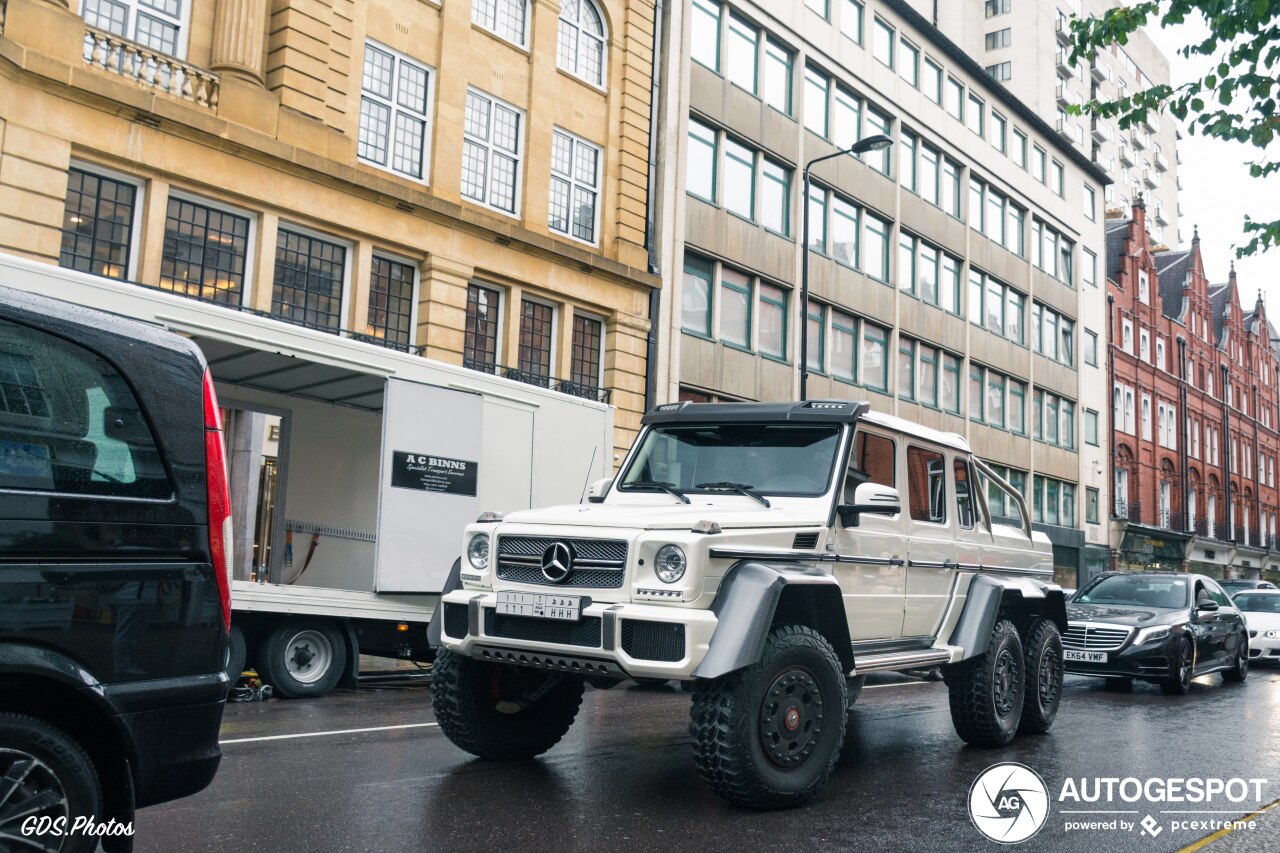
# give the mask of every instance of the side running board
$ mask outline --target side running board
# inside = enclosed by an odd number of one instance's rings
[[[928,649],[920,651],[896,652],[873,654],[860,654],[855,656],[855,669],[849,674],[855,676],[875,671],[895,670],[916,668],[947,664],[951,662],[952,652],[947,649]]]

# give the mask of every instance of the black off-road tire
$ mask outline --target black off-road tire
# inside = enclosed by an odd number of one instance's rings
[[[22,823],[33,817],[64,817],[67,832],[78,817],[92,816],[97,821],[106,822],[102,810],[103,800],[100,779],[94,764],[80,744],[63,731],[29,715],[13,713],[0,713],[0,780],[11,774],[25,781],[13,792],[3,785],[6,794],[0,810],[0,837],[23,838]],[[97,848],[99,839],[93,836],[69,835],[63,838],[60,853],[89,853]],[[23,808],[24,803],[31,802],[43,796],[51,800],[46,807],[32,811]],[[38,839],[56,848],[57,838],[47,837]],[[5,813],[17,815],[9,823],[2,817]]]
[[[1023,647],[1025,664],[1025,681],[1023,713],[1018,728],[1019,733],[1041,734],[1047,732],[1053,723],[1060,706],[1065,672],[1063,649],[1059,629],[1051,620],[1030,616],[1019,623],[1018,630]]]
[[[1243,683],[1247,678],[1250,666],[1248,636],[1242,632],[1238,648],[1234,667],[1223,672],[1224,682]]]
[[[1194,661],[1192,646],[1190,642],[1186,637],[1182,637],[1177,644],[1177,649],[1170,658],[1170,676],[1159,682],[1162,691],[1167,695],[1184,695],[1190,692],[1192,679],[1194,675],[1193,669]]]
[[[806,626],[789,625],[773,627],[759,662],[724,677],[698,682],[692,700],[690,730],[695,765],[702,778],[719,794],[733,804],[765,811],[799,806],[813,798],[825,784],[838,760],[845,733],[848,695],[844,672],[832,646],[819,632]]]
[[[442,649],[437,652],[432,674],[432,696],[434,712],[443,733],[458,747],[481,758],[497,760],[517,760],[533,758],[551,749],[569,730],[581,704],[585,686],[582,677],[471,659]],[[544,686],[549,678],[556,682],[538,698],[525,704],[524,696]]]
[[[948,667],[946,674],[951,715],[955,730],[964,741],[975,746],[998,747],[1007,745],[1017,733],[1024,705],[1026,663],[1021,641],[1016,628],[1010,620],[1002,619],[993,627],[986,651],[982,654]]]

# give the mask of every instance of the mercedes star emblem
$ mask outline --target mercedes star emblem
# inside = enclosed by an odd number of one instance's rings
[[[570,546],[562,541],[557,541],[547,547],[543,554],[541,564],[541,571],[545,578],[553,583],[560,583],[566,580],[572,572],[573,564],[573,555]]]

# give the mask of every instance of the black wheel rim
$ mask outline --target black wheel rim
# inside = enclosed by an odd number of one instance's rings
[[[1056,700],[1059,686],[1062,680],[1062,669],[1060,657],[1054,648],[1046,648],[1041,659],[1037,688],[1039,704],[1042,709],[1051,708]]]
[[[28,753],[9,749],[0,749],[0,838],[7,837],[22,839],[23,845],[35,850],[54,851],[60,849],[62,839],[55,835],[23,835],[22,825],[32,818],[62,818],[69,824],[69,809],[65,791],[59,779],[48,765]]]
[[[1184,687],[1189,687],[1191,682],[1192,664],[1189,646],[1185,641],[1180,646],[1178,666],[1178,677],[1180,684]]]
[[[770,762],[784,769],[791,769],[802,765],[814,752],[822,731],[824,715],[824,703],[820,684],[811,672],[802,668],[792,668],[779,673],[766,690],[761,706],[759,725],[760,742]]]
[[[1010,649],[1006,648],[1001,650],[996,660],[993,684],[993,693],[996,710],[999,716],[1006,717],[1013,709],[1016,690],[1016,683],[1018,675],[1016,662]]]
[[[1249,660],[1247,648],[1241,648],[1238,661],[1237,669],[1240,676],[1243,677],[1247,674],[1249,666]]]

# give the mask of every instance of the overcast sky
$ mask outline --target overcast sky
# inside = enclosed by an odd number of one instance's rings
[[[1179,196],[1184,214],[1179,220],[1185,246],[1189,245],[1194,226],[1198,224],[1205,270],[1211,284],[1226,281],[1235,245],[1246,242],[1242,228],[1244,214],[1247,210],[1255,220],[1280,218],[1280,173],[1262,180],[1249,177],[1248,163],[1265,153],[1250,145],[1189,135],[1184,128],[1179,147],[1182,163],[1177,169],[1184,188]],[[1263,291],[1271,320],[1280,327],[1280,247],[1269,252],[1235,261],[1243,310],[1250,311],[1259,289]],[[1173,86],[1201,76],[1198,69],[1210,61],[1193,64],[1176,53],[1178,47],[1204,38],[1209,30],[1197,16],[1194,22],[1167,29],[1150,27],[1151,36],[1170,59]],[[1273,143],[1269,156],[1280,157],[1280,143]]]

